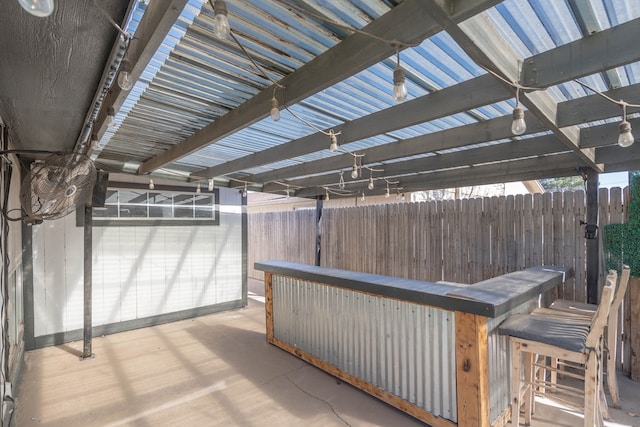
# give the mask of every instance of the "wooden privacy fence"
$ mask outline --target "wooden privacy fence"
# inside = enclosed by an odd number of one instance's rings
[[[567,282],[558,290],[558,297],[586,302],[586,241],[582,221],[586,220],[585,191],[575,191],[472,199],[374,205],[348,208],[323,209],[321,225],[321,266],[428,281],[449,281],[463,283],[473,283],[510,272],[538,265],[559,265],[573,267],[576,278]],[[253,214],[249,216],[249,277],[263,279],[262,272],[252,269],[255,261],[279,260],[313,264],[315,259],[316,226],[314,209],[283,212]],[[599,229],[610,223],[622,223],[625,218],[624,200],[628,200],[628,189],[600,189]],[[629,331],[630,321],[629,297],[623,306],[625,320],[621,326],[621,331]],[[628,342],[623,345],[624,368],[628,370],[630,352]],[[600,273],[602,280],[607,275],[602,266]]]

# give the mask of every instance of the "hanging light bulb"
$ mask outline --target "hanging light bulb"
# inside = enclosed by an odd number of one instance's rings
[[[121,63],[120,67],[120,71],[118,77],[118,84],[121,89],[125,91],[131,90],[134,84],[134,82],[130,75],[131,67],[131,62],[125,58]]]
[[[286,199],[289,199],[290,197],[290,191],[288,187],[287,186],[286,193]]]
[[[214,187],[214,180],[212,177],[210,180],[209,178],[208,185],[208,191],[213,191]]]
[[[40,17],[46,17],[52,14],[55,7],[54,0],[18,0],[21,7],[29,13],[35,16]]]
[[[374,178],[370,177],[368,185],[368,189],[371,190],[375,189],[374,188],[374,184],[373,179]]]
[[[362,192],[361,201],[365,201],[365,194],[366,193]]]
[[[155,188],[154,182],[153,179],[150,178],[149,181],[149,189],[152,190]]]
[[[625,148],[631,146],[634,142],[634,138],[631,132],[632,129],[630,124],[626,118],[626,110],[627,104],[621,100],[620,102],[623,108],[623,121],[619,125],[619,135],[617,143],[621,147]]]
[[[524,119],[524,111],[522,107],[516,106],[513,111],[513,120],[511,130],[513,134],[517,136],[525,133],[526,129],[526,123]]]
[[[247,190],[247,184],[245,181],[244,187],[242,191],[242,193],[241,193],[243,198],[246,198],[248,193]]]
[[[516,89],[516,105],[513,111],[512,117],[513,119],[511,130],[513,135],[517,135],[516,136],[524,134],[526,130],[526,123],[524,119],[524,110],[519,104],[519,93],[520,89],[519,85]]]
[[[632,129],[630,123],[625,119],[619,125],[619,134],[617,143],[621,147],[625,148],[630,146],[635,142],[634,137],[631,132]]]
[[[107,112],[107,116],[105,121],[107,126],[110,128],[114,126],[115,124],[115,113],[113,107],[108,107]]]
[[[230,32],[230,27],[228,19],[228,14],[226,4],[226,2],[222,0],[217,0],[213,2],[214,16],[215,14],[214,20],[213,31],[215,36],[220,39],[225,39],[229,36]]]
[[[328,190],[325,190],[325,200],[328,201],[330,199]]]
[[[281,117],[278,102],[274,95],[271,101],[271,106],[270,115],[272,120],[275,121],[279,121]]]
[[[393,73],[393,84],[394,82],[393,91],[393,98],[394,102],[399,103],[404,101],[407,97],[407,91],[405,81],[405,73],[404,69],[400,65],[400,55],[398,50],[397,55],[397,65]]]
[[[196,194],[200,194],[201,192],[201,187],[200,183],[198,183],[196,189]]]
[[[330,148],[329,148],[331,152],[336,152],[338,148],[337,137],[333,131],[334,130],[330,130],[329,132],[330,142]]]
[[[387,200],[390,196],[390,190],[388,186],[389,185],[387,185],[385,193],[385,198],[387,198]]]
[[[356,179],[358,176],[358,168],[356,159],[354,156],[354,163],[352,169],[351,177],[352,179]]]
[[[344,190],[345,186],[345,184],[343,176],[343,171],[341,170],[340,172],[339,187],[342,190]]]

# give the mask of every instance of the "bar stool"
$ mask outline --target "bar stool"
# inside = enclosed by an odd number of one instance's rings
[[[529,314],[513,315],[500,325],[499,334],[510,336],[512,369],[511,412],[512,426],[519,427],[519,416],[524,394],[525,424],[530,424],[534,397],[534,365],[533,360],[535,355],[565,360],[586,366],[584,389],[584,427],[591,427],[603,424],[599,400],[601,382],[599,378],[603,331],[612,305],[614,289],[617,279],[617,272],[610,272],[602,292],[601,301],[590,324],[579,323],[572,320],[561,319]],[[525,390],[521,393],[521,370],[524,370]],[[522,364],[522,355],[526,356],[524,366]]]
[[[612,402],[615,408],[621,408],[619,389],[616,374],[616,355],[618,332],[618,321],[621,304],[627,289],[630,276],[630,268],[625,265],[614,293],[614,296],[606,327],[606,342],[605,349],[607,353],[606,369],[607,387],[611,396]],[[572,319],[578,322],[590,324],[598,306],[594,304],[581,303],[573,301],[561,299],[557,299],[547,308],[537,308],[531,314],[563,319]],[[553,388],[557,381],[557,370],[552,369],[551,374],[551,387]],[[555,368],[556,363],[552,360],[552,367]]]

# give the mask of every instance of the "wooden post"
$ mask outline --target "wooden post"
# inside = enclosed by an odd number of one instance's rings
[[[640,278],[632,277],[630,280],[628,292],[630,303],[630,314],[631,318],[629,335],[630,339],[631,352],[630,375],[632,380],[640,382]]]
[[[268,272],[264,272],[265,296],[265,302],[266,324],[266,334],[267,342],[273,343],[274,334],[273,313],[273,304],[272,281],[272,273]]]
[[[456,370],[458,427],[490,427],[489,387],[487,329],[486,317],[460,312],[455,312],[456,344]]]

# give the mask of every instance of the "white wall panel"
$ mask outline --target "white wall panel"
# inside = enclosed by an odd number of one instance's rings
[[[137,280],[137,260],[139,249],[138,243],[136,239],[135,227],[108,227],[106,233],[112,232],[119,235],[117,252],[113,255],[119,256],[120,262],[119,271],[113,275],[119,278],[119,283],[120,293],[119,297],[120,309],[120,316],[118,321],[125,321],[135,319],[137,316],[136,292]],[[111,276],[107,276],[106,280],[111,280]]]
[[[242,299],[242,267],[241,198],[237,191],[221,189],[220,226],[94,227],[93,232],[93,313],[94,326],[110,324]],[[33,228],[34,294],[34,337],[81,329],[83,316],[83,228],[75,226],[75,214],[62,219],[46,222]]]

